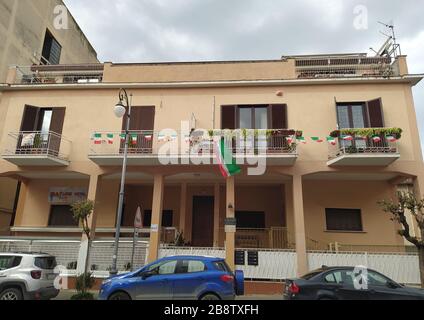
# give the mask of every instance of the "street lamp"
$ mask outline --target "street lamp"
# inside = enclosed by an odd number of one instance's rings
[[[126,114],[127,116],[125,130],[125,135],[124,156],[122,170],[120,190],[118,207],[117,211],[116,230],[115,236],[114,251],[112,263],[112,267],[110,273],[111,275],[115,275],[118,273],[117,266],[117,259],[119,247],[120,233],[121,227],[121,223],[123,212],[124,199],[125,189],[125,182],[127,166],[128,147],[129,141],[130,118],[131,116],[131,104],[127,93],[125,89],[121,89],[119,93],[119,101],[116,105],[114,109],[115,116],[119,118],[123,118]]]

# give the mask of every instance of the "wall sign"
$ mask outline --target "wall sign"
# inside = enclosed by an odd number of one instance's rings
[[[242,266],[246,265],[245,264],[245,251],[238,250],[236,251],[235,252],[235,265]]]
[[[248,254],[248,265],[251,266],[259,266],[259,255],[257,251],[249,251]]]
[[[67,205],[86,200],[87,198],[87,188],[81,188],[59,187],[49,188],[48,202],[52,204],[62,204]]]

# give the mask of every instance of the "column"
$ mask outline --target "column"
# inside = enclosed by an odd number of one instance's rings
[[[226,260],[231,269],[235,271],[235,227],[227,226],[226,224],[225,228],[226,228],[225,232],[226,238],[225,244],[226,256]],[[226,219],[235,219],[235,177],[228,177],[226,183]]]
[[[214,239],[213,244],[214,242],[214,247],[218,247],[219,245],[219,240],[220,228],[219,230],[220,224],[219,226],[220,220],[220,187],[219,183],[216,183],[214,187],[214,235]]]
[[[22,226],[22,222],[27,194],[28,190],[28,181],[22,179],[19,194],[18,202],[16,210],[15,220],[14,227]]]
[[[293,188],[291,183],[286,183],[283,187],[283,196],[285,200],[286,223],[287,233],[287,238],[288,244],[292,244],[295,243],[294,235],[295,233],[294,220],[293,199]]]
[[[88,239],[86,234],[83,231],[80,246],[77,267],[77,275],[83,274],[86,270],[89,263],[89,259],[91,246],[91,242],[95,237],[96,226],[97,218],[97,210],[95,209],[96,203],[96,198],[98,190],[100,190],[99,185],[101,176],[97,175],[90,176],[88,192],[87,196],[87,200],[90,200],[94,202],[94,209],[88,220],[88,226],[90,229],[90,239]]]
[[[305,222],[304,215],[303,192],[302,180],[302,176],[296,174],[293,178],[293,208],[294,218],[295,236],[297,259],[297,272],[299,277],[305,274],[309,271],[307,255],[306,240]]]
[[[186,221],[187,201],[187,183],[182,183],[181,187],[180,200],[180,207],[179,226],[179,232],[183,232],[183,237],[186,238]]]
[[[153,198],[151,227],[150,240],[148,254],[148,263],[155,262],[158,258],[159,254],[160,240],[162,220],[163,198],[164,190],[164,175],[154,175],[154,187]]]

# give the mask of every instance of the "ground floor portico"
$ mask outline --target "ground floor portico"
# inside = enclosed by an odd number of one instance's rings
[[[160,248],[203,248],[205,253],[215,250],[226,257],[229,264],[235,268],[241,251],[249,252],[254,251],[263,252],[260,261],[271,260],[280,254],[280,261],[288,261],[287,254],[294,254],[295,260],[290,266],[298,275],[307,272],[311,268],[310,251],[333,252],[405,253],[411,250],[398,234],[398,225],[382,212],[376,201],[393,198],[399,188],[417,189],[417,177],[387,171],[374,173],[337,171],[296,174],[289,170],[269,170],[266,175],[258,177],[247,176],[245,172],[235,178],[223,179],[216,168],[183,168],[175,169],[130,167],[127,177],[121,238],[128,239],[132,238],[134,217],[139,206],[142,210],[143,226],[140,237],[147,244],[146,261],[152,261],[161,256]],[[69,216],[69,204],[78,197],[92,199],[96,204],[90,223],[94,240],[111,239],[115,233],[120,173],[118,168],[97,175],[70,172],[37,174],[28,171],[14,177],[21,180],[21,189],[14,224],[10,229],[10,235],[18,238],[77,239],[81,237],[81,230]]]

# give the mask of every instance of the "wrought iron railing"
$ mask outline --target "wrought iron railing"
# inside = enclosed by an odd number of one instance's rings
[[[129,135],[128,150],[129,155],[145,155],[147,156],[164,154],[177,156],[180,155],[195,155],[206,156],[215,154],[215,141],[224,137],[224,134],[211,137],[208,132],[202,131],[197,132],[195,131],[190,134],[184,134],[177,132],[167,134],[159,131],[130,131]],[[289,135],[276,133],[277,134],[268,134],[261,137],[256,135],[253,140],[241,135],[237,137],[226,139],[226,143],[228,148],[233,151],[233,155],[245,155],[251,152],[255,154],[297,154],[297,147],[294,137],[290,139]],[[90,138],[91,139],[90,156],[114,156],[123,155],[125,146],[125,137],[124,132],[108,131],[97,131],[92,134]],[[171,148],[164,148],[168,144]]]
[[[65,138],[61,135],[54,132],[47,132],[35,131],[33,132],[14,132],[8,134],[8,138],[7,146],[3,153],[6,156],[17,156],[21,157],[30,156],[49,156],[68,161],[71,149],[71,141]]]
[[[15,84],[28,84],[32,85],[43,84],[93,84],[102,82],[103,78],[103,69],[100,70],[98,66],[93,66],[91,69],[87,67],[81,68],[71,68],[67,69],[64,67],[56,66],[52,66],[22,66],[16,67],[16,75]]]
[[[345,155],[370,154],[398,154],[398,141],[389,139],[385,135],[381,135],[372,137],[360,137],[352,135],[350,140],[345,140],[341,137],[333,144],[329,144],[329,159],[333,159]]]

